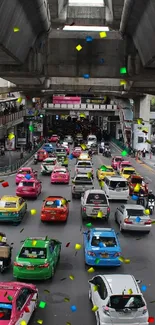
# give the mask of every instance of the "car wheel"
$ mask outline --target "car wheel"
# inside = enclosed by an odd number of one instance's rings
[[[89,297],[90,302],[92,302],[92,294],[89,288],[88,298]]]
[[[119,229],[120,227],[120,232],[123,232],[125,230],[121,228],[123,227],[122,226],[120,221]]]

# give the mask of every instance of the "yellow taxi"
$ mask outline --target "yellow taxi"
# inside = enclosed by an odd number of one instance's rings
[[[123,178],[128,179],[131,175],[136,174],[137,174],[135,168],[131,167],[124,167],[120,173],[120,174]]]
[[[107,176],[114,176],[116,173],[114,169],[110,166],[102,165],[104,166],[102,166],[98,168],[96,176],[97,176],[98,180],[102,180]]]
[[[23,198],[15,196],[2,196],[0,200],[0,221],[5,222],[12,222],[15,224],[16,224],[20,223],[24,216],[27,210],[27,204],[25,200]]]
[[[87,161],[91,161],[91,158],[88,153],[81,153],[79,157],[78,156],[78,160]]]

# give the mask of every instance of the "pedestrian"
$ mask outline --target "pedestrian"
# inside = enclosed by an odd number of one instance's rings
[[[142,157],[145,158],[146,156],[146,151],[145,147],[142,151]]]

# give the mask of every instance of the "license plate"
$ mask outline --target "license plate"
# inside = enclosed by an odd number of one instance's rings
[[[3,261],[0,261],[0,265],[3,265]]]
[[[109,257],[109,254],[105,253],[100,255],[102,256],[100,257],[107,258]]]
[[[95,213],[98,213],[100,211],[97,209],[93,209],[94,214]]]
[[[28,266],[27,269],[30,270],[34,270],[34,267],[32,266]]]
[[[54,217],[49,218],[52,220],[53,220],[56,218]]]
[[[121,191],[121,189],[116,189],[116,191]]]

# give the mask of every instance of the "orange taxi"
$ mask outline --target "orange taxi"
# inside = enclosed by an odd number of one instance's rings
[[[48,153],[45,151],[47,150],[41,149],[37,152],[37,159],[40,163],[41,162],[45,159],[49,157]]]
[[[69,201],[65,201],[67,200],[60,196],[48,196],[43,202],[43,204],[41,210],[41,221],[44,222],[46,221],[51,222],[55,222],[59,221],[66,222],[69,214]]]

